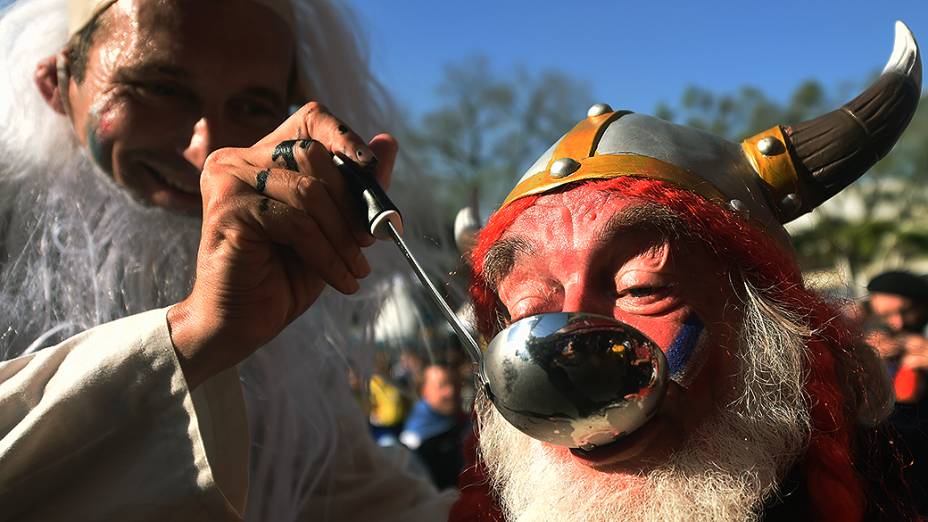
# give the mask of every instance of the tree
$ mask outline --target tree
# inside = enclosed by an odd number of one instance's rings
[[[475,57],[446,67],[444,78],[436,89],[443,103],[440,108],[424,115],[405,138],[409,150],[415,150],[420,168],[434,178],[439,202],[451,220],[456,211],[467,203],[466,194],[479,193],[482,208],[487,209],[497,206],[531,162],[584,115],[592,97],[589,86],[558,72],[548,71],[532,74],[519,70],[500,73],[493,68],[486,57]]]

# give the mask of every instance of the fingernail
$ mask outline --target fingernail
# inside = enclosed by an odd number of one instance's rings
[[[344,292],[347,294],[353,294],[357,292],[360,287],[358,281],[354,277],[348,276],[345,281],[345,287],[346,291]]]
[[[373,153],[369,148],[363,146],[358,148],[355,153],[358,163],[367,166],[371,162],[377,160]]]
[[[363,253],[359,252],[358,256],[353,261],[354,272],[357,277],[361,278],[365,277],[370,274],[371,268]]]

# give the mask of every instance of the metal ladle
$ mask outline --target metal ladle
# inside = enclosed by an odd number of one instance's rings
[[[494,337],[485,354],[427,276],[400,236],[403,228],[400,212],[373,178],[349,160],[336,156],[332,159],[346,178],[351,189],[360,195],[366,209],[369,232],[378,239],[392,239],[409,263],[436,307],[450,324],[477,368],[478,381],[493,404],[508,422],[527,435],[554,445],[589,450],[611,443],[641,427],[655,414],[667,390],[667,364],[662,350],[641,332],[610,317],[584,313],[547,313],[527,317],[515,322]]]

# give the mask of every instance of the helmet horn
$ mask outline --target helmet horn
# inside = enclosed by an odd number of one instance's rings
[[[860,95],[839,109],[812,120],[782,129],[793,152],[803,193],[801,207],[789,217],[795,217],[811,210],[839,192],[862,175],[889,152],[914,115],[921,93],[921,66],[917,43],[906,25],[898,20],[895,27],[895,40],[893,52],[879,79]]]

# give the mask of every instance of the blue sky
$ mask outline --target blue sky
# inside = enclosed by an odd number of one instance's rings
[[[418,114],[437,105],[434,89],[445,64],[479,54],[486,55],[498,71],[521,65],[531,70],[555,68],[591,83],[596,98],[617,107],[650,113],[659,101],[677,102],[685,86],[695,84],[717,91],[730,91],[745,84],[754,84],[781,101],[803,80],[815,77],[831,88],[859,80],[882,67],[891,52],[894,20],[903,19],[925,47],[928,43],[928,0],[770,1],[726,2],[534,1],[474,0],[463,2],[412,0],[350,0],[368,37],[376,74],[400,102]]]
[[[627,1],[474,0],[453,2],[437,0],[333,0],[350,2],[370,43],[375,72],[401,103],[418,114],[437,105],[434,89],[446,64],[479,54],[487,56],[499,71],[519,65],[531,70],[558,69],[590,83],[597,98],[618,107],[650,113],[660,101],[676,102],[685,86],[693,83],[717,91],[729,91],[748,83],[783,101],[800,81],[814,77],[831,87],[858,81],[883,66],[891,50],[894,20],[904,19],[924,46],[928,45],[928,0],[784,0],[659,2]]]

